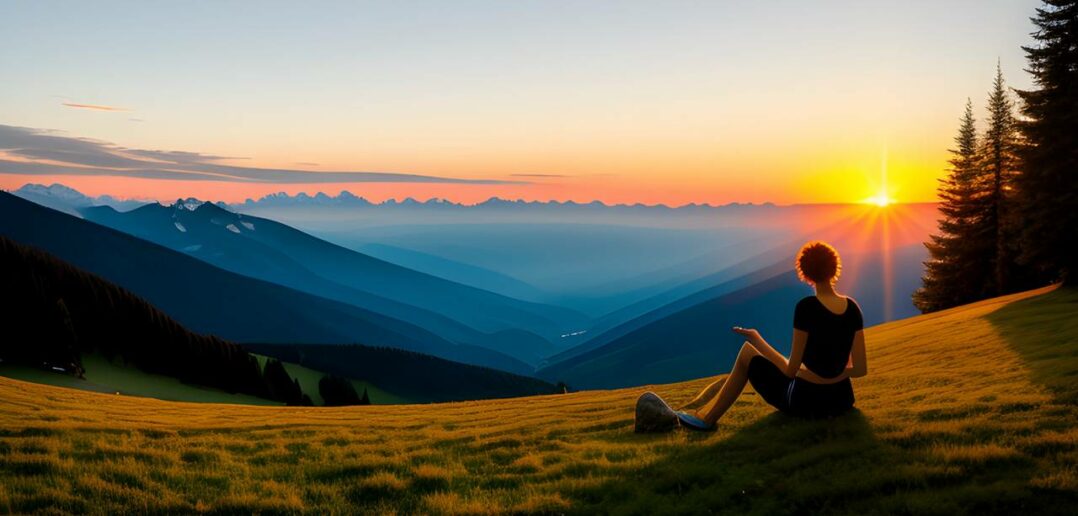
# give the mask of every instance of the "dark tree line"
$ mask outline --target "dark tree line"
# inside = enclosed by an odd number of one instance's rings
[[[331,375],[326,375],[319,381],[319,392],[326,406],[370,405],[371,403],[366,387],[364,388],[362,396],[357,393],[354,386],[350,380],[339,376]]]
[[[1075,236],[1078,231],[1078,0],[1046,0],[1033,19],[1038,28],[1034,35],[1035,45],[1023,48],[1027,56],[1027,69],[1032,75],[1037,89],[1017,92],[1022,101],[1019,127],[1027,142],[1021,149],[1023,169],[1017,180],[1018,199],[1022,216],[1020,262],[1032,268],[1035,273],[1049,277],[1057,276],[1067,284],[1078,282],[1078,247]]]
[[[81,353],[98,352],[110,359],[119,359],[143,371],[174,377],[184,382],[296,404],[310,404],[279,362],[267,366],[265,375],[256,358],[240,346],[217,338],[193,333],[139,297],[99,277],[77,268],[41,251],[0,236],[0,333],[0,360],[59,370],[82,376]]]
[[[358,345],[304,344],[263,344],[245,343],[244,347],[253,352],[303,366],[342,378],[362,379],[388,392],[417,401],[457,401],[559,393],[564,392],[564,386],[556,386],[542,380],[488,368],[455,362],[428,355],[399,349]]]
[[[282,359],[328,373],[317,385],[327,406],[371,405],[368,391],[357,393],[349,378],[361,378],[414,398],[433,401],[501,397],[553,392],[553,386],[539,380],[490,369],[456,363],[421,354],[394,349],[353,346],[271,346],[253,350],[270,356],[261,368],[258,359],[242,346],[215,337],[193,333],[141,298],[124,289],[42,251],[0,236],[0,361],[60,370],[79,377],[84,373],[80,357],[85,353],[99,353],[111,360],[119,360],[142,371],[176,378],[184,382],[283,402],[292,405],[314,405],[297,380],[289,375]]]
[[[950,173],[940,182],[940,230],[926,243],[929,253],[922,286],[914,295],[914,304],[925,313],[1053,282],[1072,284],[1078,281],[1078,255],[1074,237],[1078,228],[1078,0],[1046,0],[1033,19],[1038,29],[1033,35],[1037,45],[1024,48],[1036,86],[1035,90],[1017,92],[1021,100],[1019,118],[999,67],[988,98],[986,130],[978,136],[971,102],[967,102],[953,150]]]
[[[304,394],[298,380],[290,377],[282,363],[275,359],[269,359],[263,370],[263,374],[269,398],[282,401],[289,405],[312,406],[313,402],[308,395]]]

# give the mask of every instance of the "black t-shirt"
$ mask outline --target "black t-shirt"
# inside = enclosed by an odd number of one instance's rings
[[[803,357],[803,364],[814,373],[825,378],[832,378],[839,375],[845,370],[850,354],[855,333],[863,329],[863,314],[853,298],[848,297],[847,309],[841,314],[832,313],[816,296],[810,296],[803,299],[796,305],[794,317],[794,328],[806,332],[808,336]]]

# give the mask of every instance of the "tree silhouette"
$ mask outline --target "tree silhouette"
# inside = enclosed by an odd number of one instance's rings
[[[309,398],[306,398],[298,382],[289,376],[283,364],[277,359],[269,359],[263,369],[263,374],[269,395],[273,399],[284,402],[289,405],[311,405]]]
[[[924,313],[956,306],[989,296],[987,280],[992,274],[984,257],[996,252],[990,241],[992,227],[986,230],[984,217],[985,195],[972,102],[968,98],[952,153],[950,174],[940,180],[938,208],[942,216],[938,223],[939,233],[931,236],[930,241],[925,243],[930,255],[922,279],[923,286],[914,293],[913,303]]]
[[[343,406],[369,404],[369,399],[367,403],[362,403],[362,399],[357,393],[352,383],[348,379],[333,375],[324,375],[319,382],[319,392],[324,402],[324,406]]]
[[[95,275],[86,272],[39,250],[0,237],[0,309],[0,328],[4,329],[0,343],[0,359],[63,372],[77,376],[82,375],[81,354],[93,352],[120,361],[144,371],[173,377],[185,382],[297,404],[311,404],[279,362],[269,368],[272,378],[265,378],[256,358],[241,347],[213,336],[195,334],[137,296]]]
[[[1046,0],[1033,19],[1038,29],[1033,35],[1037,45],[1023,47],[1037,89],[1017,92],[1023,100],[1022,113],[1026,119],[1018,124],[1026,143],[1021,150],[1023,172],[1018,179],[1021,220],[1021,261],[1032,266],[1043,280],[1062,280],[1070,285],[1078,281],[1078,245],[1074,236],[1078,221],[1078,100],[1078,0]]]
[[[997,63],[997,71],[988,100],[988,126],[983,140],[982,155],[982,165],[987,193],[983,216],[988,230],[986,237],[994,243],[990,258],[993,268],[991,283],[994,294],[1001,295],[1013,289],[1010,279],[1014,261],[1016,241],[1013,237],[1013,226],[1008,219],[1012,214],[1013,187],[1018,170],[1017,148],[1019,136],[1013,110],[1013,102],[1008,93],[1000,66]]]

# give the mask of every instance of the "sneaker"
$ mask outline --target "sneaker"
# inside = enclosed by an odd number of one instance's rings
[[[708,425],[706,422],[695,416],[688,413],[678,411],[680,412],[676,412],[681,426],[696,431],[713,431],[717,428],[715,424]]]

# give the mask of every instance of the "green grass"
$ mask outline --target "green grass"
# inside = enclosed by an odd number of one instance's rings
[[[302,391],[310,397],[316,406],[320,406],[324,404],[318,385],[320,381],[326,374],[291,362],[282,362],[285,369],[291,377],[298,380]],[[366,388],[370,399],[373,404],[401,404],[414,402],[414,400],[387,392],[368,382],[354,379],[350,381],[358,394],[361,395]],[[268,357],[263,355],[253,354],[259,362],[260,366],[264,367]]]
[[[1030,369],[1034,381],[1047,387],[1063,402],[1073,405],[1078,404],[1078,345],[1073,345],[1078,336],[1078,289],[1064,289],[1049,295],[1036,297],[1012,303],[990,314],[987,318],[999,332],[1021,356],[1025,365]],[[1069,341],[1072,345],[1062,345]]]
[[[230,393],[218,389],[186,384],[172,377],[144,372],[134,367],[110,360],[99,354],[91,353],[83,356],[82,361],[85,371],[83,379],[64,374],[50,372],[35,368],[7,364],[0,366],[0,376],[28,381],[103,393],[156,398],[162,400],[210,403],[245,404],[258,405],[281,406],[281,403],[249,395]]]
[[[97,392],[114,394],[116,389],[106,385],[100,385],[66,374],[48,371],[40,368],[18,364],[0,363],[0,376],[30,382]]]
[[[85,372],[83,379],[64,374],[21,365],[0,364],[0,376],[31,382],[103,393],[155,398],[163,400],[188,402],[282,406],[282,403],[248,395],[231,393],[211,388],[187,384],[171,377],[148,373],[116,361],[111,361],[98,354],[86,354],[82,359]],[[303,391],[310,396],[317,406],[324,402],[319,393],[318,383],[325,374],[296,364],[284,362],[284,366],[289,375],[298,380]],[[399,404],[412,402],[412,400],[384,391],[369,383],[358,380],[350,380],[360,395],[365,387],[374,404]],[[255,355],[263,367],[267,358],[260,355]]]
[[[1070,513],[1078,498],[1078,409],[1073,402],[1078,330],[1073,323],[1075,290],[1020,294],[868,329],[869,376],[855,380],[858,410],[831,421],[803,421],[776,414],[756,396],[747,392],[713,433],[633,434],[633,403],[643,388],[460,403],[332,408],[265,407],[180,403],[95,393],[0,379],[0,512],[143,513],[147,512],[302,513],[672,513],[897,513],[922,514],[1015,513]],[[675,403],[685,402],[711,378],[650,388]]]

